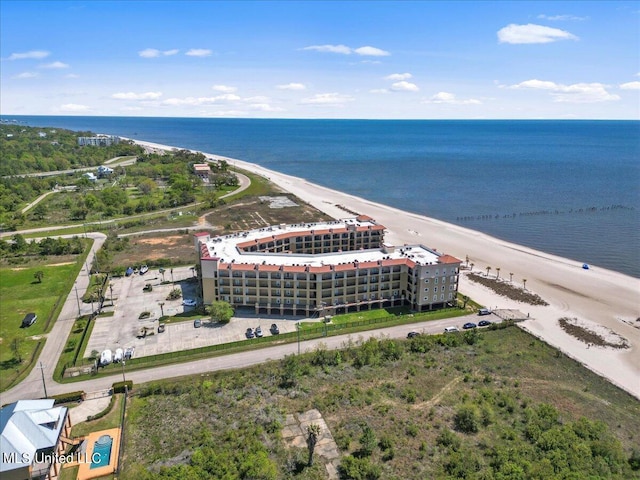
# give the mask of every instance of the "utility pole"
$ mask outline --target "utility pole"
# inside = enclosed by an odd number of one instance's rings
[[[300,322],[298,322],[296,323],[297,331],[298,349],[298,355],[300,355]]]
[[[44,374],[44,367],[42,364],[42,362],[40,362],[39,368],[41,369],[41,373],[43,385],[44,390],[45,398],[48,398],[45,381]]]
[[[77,284],[75,284],[74,287],[76,295],[78,310],[78,317],[82,316],[81,315],[81,311],[79,297],[77,289]]]

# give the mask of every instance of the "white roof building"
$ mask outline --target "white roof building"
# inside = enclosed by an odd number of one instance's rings
[[[36,453],[55,453],[61,450],[61,436],[69,437],[71,427],[67,408],[62,406],[54,406],[54,399],[22,400],[0,409],[0,426],[1,430],[0,443],[1,460],[0,467],[0,477],[7,479],[33,478],[40,477],[48,478],[52,470],[59,471],[49,463],[38,462]]]

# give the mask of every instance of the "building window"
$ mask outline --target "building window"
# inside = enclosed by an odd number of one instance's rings
[[[436,302],[437,300],[437,295],[434,295],[433,298],[433,302]]]
[[[434,281],[435,284],[438,284],[438,278],[435,278]]]

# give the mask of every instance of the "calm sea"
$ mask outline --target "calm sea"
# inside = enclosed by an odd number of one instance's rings
[[[375,201],[477,230],[517,243],[566,257],[640,277],[640,121],[457,121],[295,120],[217,119],[111,117],[48,117],[4,116],[32,126],[53,127],[113,134],[238,158]]]

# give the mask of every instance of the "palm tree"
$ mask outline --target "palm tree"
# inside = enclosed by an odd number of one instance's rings
[[[510,278],[510,282],[512,282],[512,278],[514,274],[515,273],[511,272],[509,274]]]
[[[464,295],[462,297],[464,303],[463,305],[463,309],[466,309],[467,304],[470,296]]]
[[[525,291],[526,289],[526,283],[527,279],[525,278],[523,278],[523,287]]]
[[[307,428],[307,444],[309,452],[308,465],[310,468],[313,464],[313,455],[320,433],[320,426],[317,424],[310,424]]]
[[[161,309],[161,316],[164,316],[163,305],[164,307],[164,302],[159,302],[159,305]]]
[[[489,266],[486,267],[487,272],[486,276],[488,277],[489,273],[491,269],[491,267]]]
[[[501,268],[500,267],[496,267],[496,279],[500,278],[499,277],[500,272]]]

